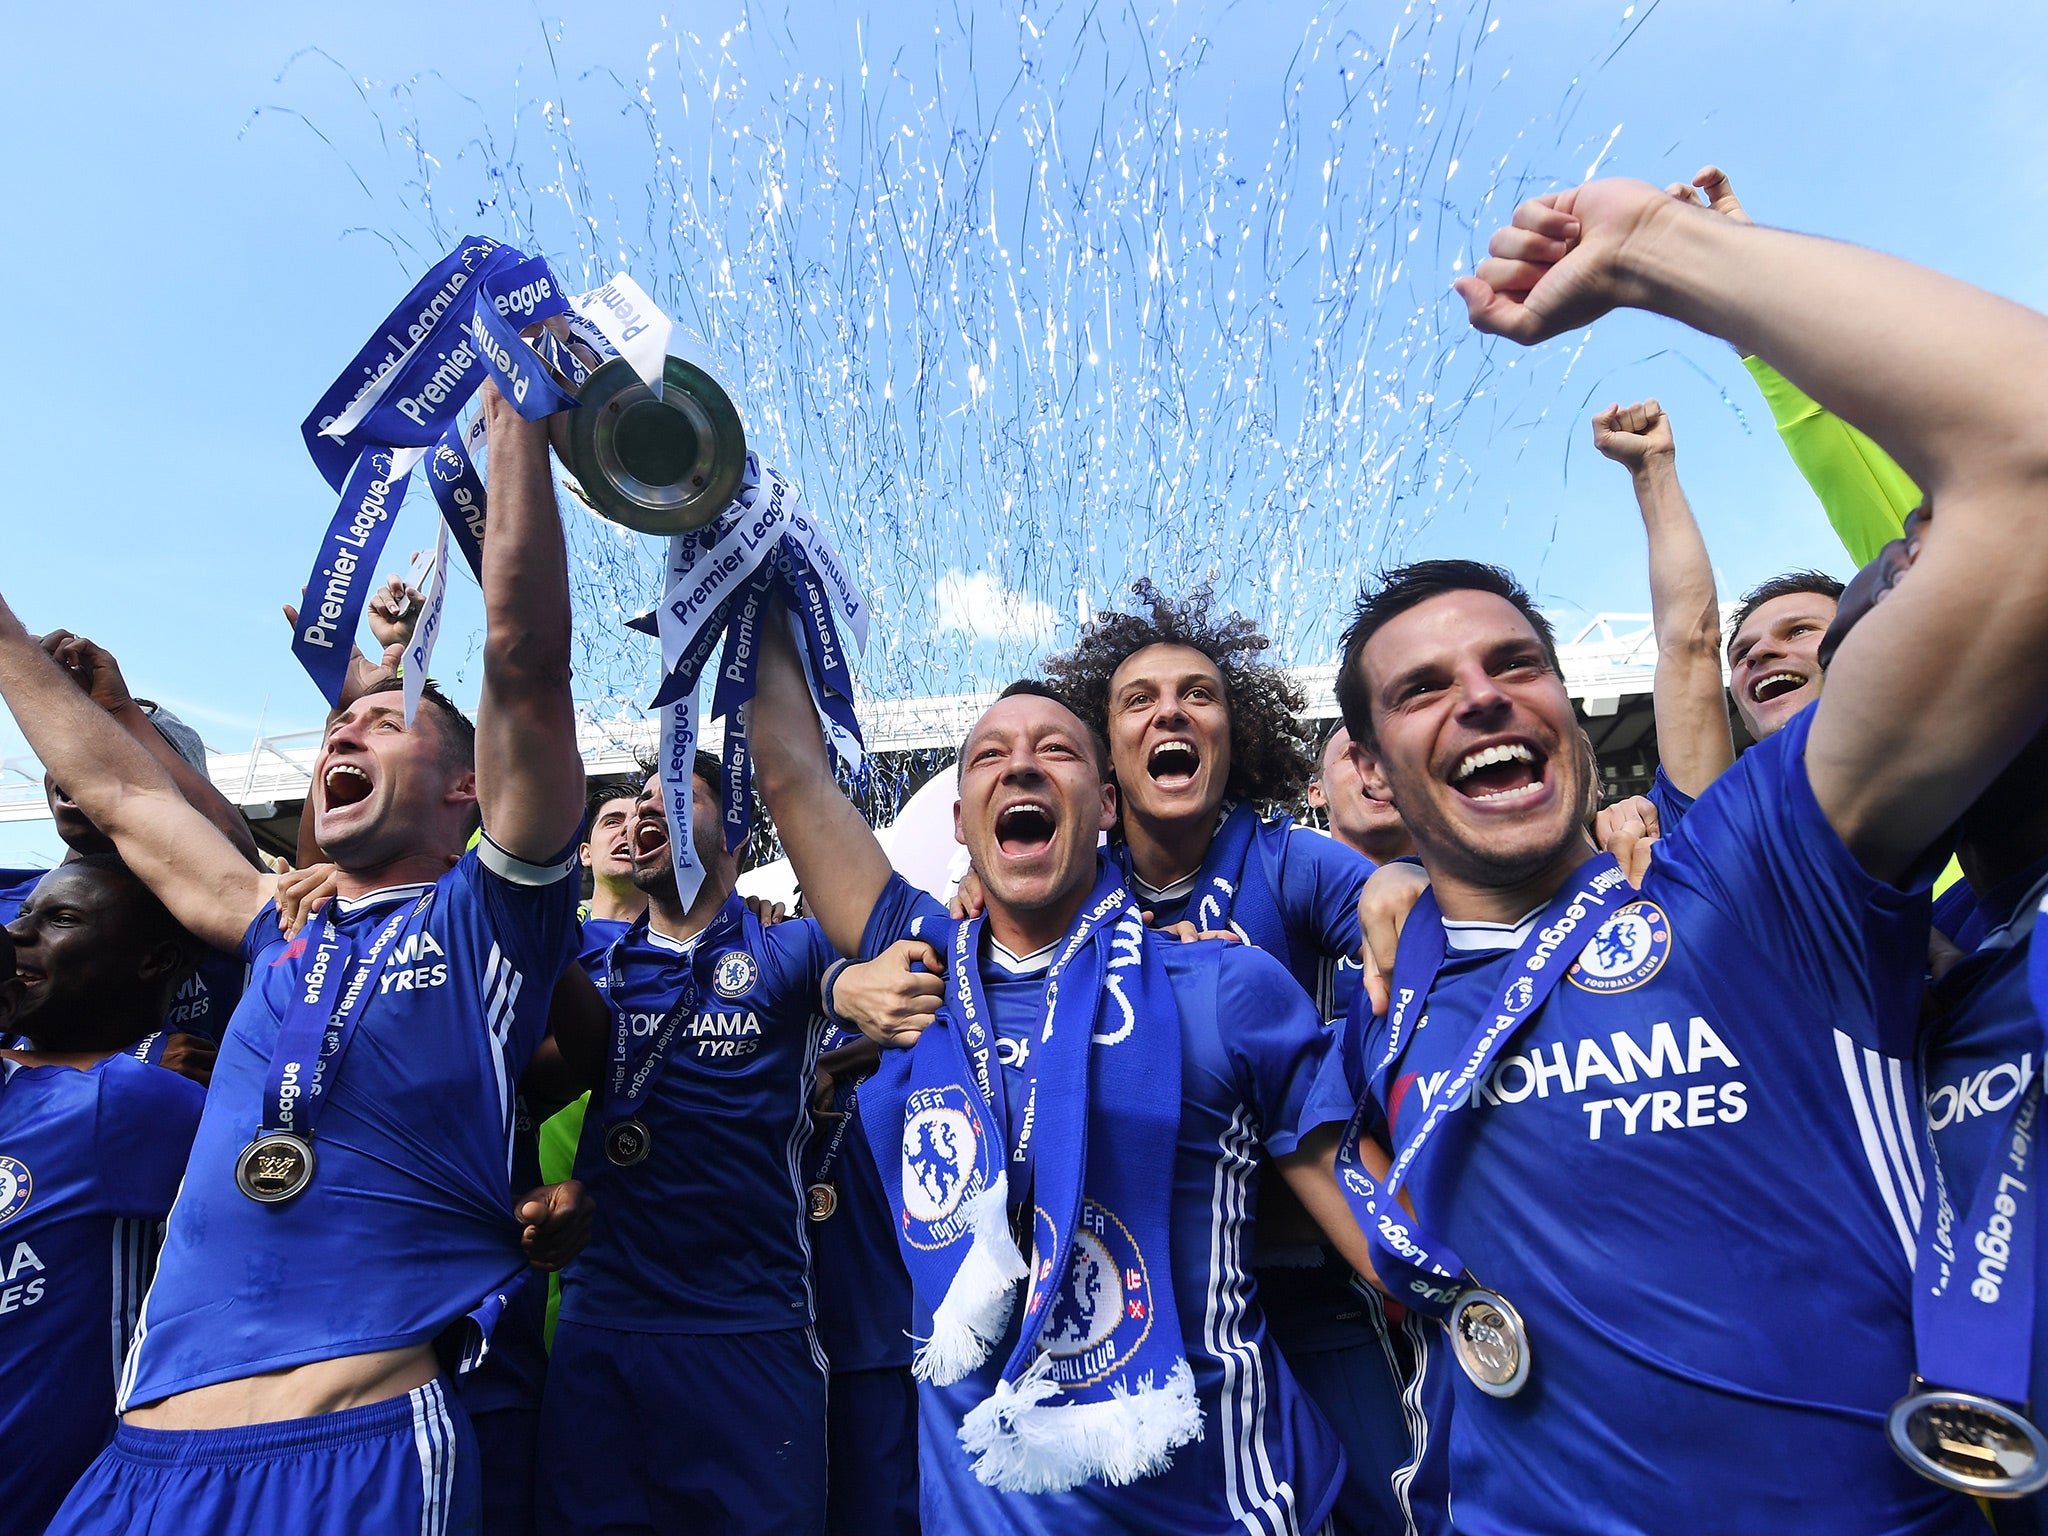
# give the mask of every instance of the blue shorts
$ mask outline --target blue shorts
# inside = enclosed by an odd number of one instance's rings
[[[539,1408],[529,1408],[505,1407],[470,1413],[478,1448],[482,1504],[479,1536],[535,1536],[534,1490],[538,1468]]]
[[[1364,1343],[1341,1349],[1291,1349],[1282,1355],[1298,1383],[1335,1431],[1346,1456],[1346,1477],[1332,1518],[1337,1536],[1449,1536],[1448,1486],[1449,1382],[1442,1377],[1449,1364],[1447,1347],[1431,1347],[1431,1337],[1441,1339],[1441,1327],[1411,1312],[1398,1319],[1381,1315],[1379,1329]]]
[[[826,1529],[829,1536],[916,1536],[919,1531],[917,1393],[911,1370],[904,1368],[838,1372],[831,1374],[828,1425],[829,1458]]]
[[[598,1536],[682,1532],[695,1536],[817,1536],[825,1526],[827,1388],[823,1360],[809,1328],[744,1334],[631,1333],[563,1319],[557,1326],[541,1414],[542,1463],[537,1492],[538,1526],[544,1532]]]
[[[397,1398],[328,1414],[218,1430],[164,1431],[122,1425],[68,1497],[48,1531],[49,1536],[137,1536],[174,1531],[239,1536],[475,1536],[479,1506],[478,1458],[470,1424],[453,1392],[437,1380]]]

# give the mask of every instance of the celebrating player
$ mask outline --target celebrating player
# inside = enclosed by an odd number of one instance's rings
[[[23,1048],[0,1051],[0,1436],[23,1451],[0,1466],[0,1527],[41,1532],[68,1490],[114,1433],[116,1380],[156,1258],[158,1228],[177,1190],[205,1097],[200,1085],[137,1059],[138,1048],[156,1033],[197,949],[157,900],[112,854],[85,854],[46,874],[0,939],[0,1027],[23,1032]]]
[[[1841,648],[1827,694],[1720,778],[1659,850],[1638,897],[1581,831],[1583,759],[1546,626],[1506,575],[1455,561],[1408,567],[1362,600],[1339,673],[1339,699],[1415,836],[1435,892],[1404,930],[1389,1014],[1357,1051],[1414,1204],[1402,1238],[1413,1284],[1441,1275],[1463,1364],[1451,1454],[1459,1518],[1477,1529],[1696,1529],[1705,1489],[1729,1528],[1795,1528],[1823,1507],[1847,1527],[1909,1531],[1969,1530],[1975,1510],[1904,1468],[1882,1427],[1913,1375],[1908,1293],[1924,1179],[1914,1155],[1914,1041],[1930,849],[2040,722],[2048,696],[2048,552],[2036,538],[2048,429],[2023,386],[2048,356],[2048,322],[1961,285],[1869,253],[1711,217],[1637,183],[1605,182],[1523,204],[1463,293],[1479,328],[1531,343],[1626,304],[1671,314],[1768,357],[1893,449],[1945,511],[1916,568]]]
[[[188,930],[218,947],[240,946],[254,977],[227,1035],[122,1389],[123,1425],[58,1515],[53,1530],[102,1533],[164,1526],[221,1531],[416,1532],[474,1520],[478,1497],[474,1446],[434,1345],[459,1341],[464,1317],[526,1268],[522,1242],[545,1244],[546,1202],[517,1223],[505,1209],[514,1086],[543,1027],[548,996],[573,942],[573,843],[582,804],[569,683],[568,595],[562,535],[549,484],[546,434],[486,387],[494,499],[481,576],[487,622],[482,700],[476,727],[430,690],[409,728],[397,691],[371,692],[331,718],[317,758],[311,808],[319,844],[339,865],[339,894],[321,920],[288,946],[268,910],[273,885],[184,801],[156,762],[73,686],[5,607],[0,607],[0,689],[40,758]],[[485,837],[463,852],[481,809]]]
[[[584,1120],[575,1171],[600,1204],[594,1241],[564,1278],[541,1430],[548,1453],[539,1498],[543,1528],[564,1531],[736,1529],[752,1532],[816,1532],[824,1526],[826,1369],[814,1332],[804,1198],[798,1158],[808,1127],[809,1092],[823,1028],[818,984],[833,956],[814,922],[762,925],[735,891],[736,859],[723,847],[716,758],[698,757],[692,835],[706,877],[687,909],[679,895],[658,778],[650,775],[625,828],[635,878],[648,910],[594,960],[604,1008],[574,1037],[556,1023],[570,1088],[601,1082]]]

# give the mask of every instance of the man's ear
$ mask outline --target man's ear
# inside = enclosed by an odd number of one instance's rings
[[[1114,781],[1106,780],[1101,784],[1101,807],[1098,823],[1098,831],[1106,833],[1114,829],[1117,823],[1118,813],[1118,790]]]
[[[11,1025],[18,1011],[24,990],[24,984],[18,976],[10,975],[0,982],[0,1030]]]
[[[952,811],[953,830],[956,843],[965,846],[966,840],[962,823],[961,808],[961,800],[956,796]]]
[[[181,970],[191,969],[190,958],[184,946],[173,940],[165,940],[151,946],[137,964],[137,978],[148,983],[157,983]]]
[[[1321,779],[1319,777],[1310,781],[1306,791],[1307,803],[1314,808],[1323,809],[1327,807],[1328,801]]]
[[[453,780],[444,798],[445,803],[457,803],[474,804],[477,799],[477,781],[475,771],[470,768]]]
[[[1348,747],[1348,755],[1360,774],[1367,791],[1373,798],[1391,803],[1394,799],[1378,755],[1355,741]]]

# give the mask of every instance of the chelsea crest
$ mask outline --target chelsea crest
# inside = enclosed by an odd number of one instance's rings
[[[1623,906],[1601,924],[1566,974],[1566,979],[1583,990],[1596,993],[1614,993],[1630,990],[1650,980],[1663,967],[1672,946],[1671,925],[1664,911],[1653,901],[1635,900]]]
[[[712,978],[713,989],[726,1000],[738,1000],[755,987],[759,974],[758,964],[750,953],[740,948],[726,952],[718,959]]]
[[[33,1179],[29,1169],[22,1163],[12,1157],[0,1156],[0,1225],[8,1222],[25,1208],[33,1189]]]

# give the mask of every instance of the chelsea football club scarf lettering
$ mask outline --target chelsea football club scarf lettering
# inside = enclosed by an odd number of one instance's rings
[[[715,524],[671,539],[664,596],[658,608],[629,626],[660,639],[664,679],[653,700],[661,721],[660,773],[679,894],[688,903],[704,877],[692,845],[692,766],[699,736],[697,695],[703,671],[721,642],[723,651],[712,714],[728,722],[721,792],[725,847],[736,848],[748,835],[751,801],[750,758],[745,707],[756,692],[761,624],[789,623],[828,746],[848,769],[858,768],[864,752],[852,702],[852,685],[834,615],[843,618],[864,650],[868,631],[868,610],[832,546],[787,479],[749,452],[739,494]]]
[[[1613,856],[1603,853],[1584,862],[1541,913],[1507,967],[1499,990],[1460,1053],[1458,1070],[1431,1101],[1421,1124],[1396,1154],[1383,1182],[1369,1174],[1359,1154],[1369,1099],[1376,1095],[1385,1104],[1385,1077],[1410,1042],[1445,956],[1445,928],[1432,892],[1425,891],[1403,929],[1390,985],[1392,996],[1387,1044],[1369,1073],[1352,1075],[1368,1084],[1340,1142],[1336,1162],[1337,1180],[1372,1248],[1375,1267],[1395,1298],[1433,1317],[1444,1318],[1463,1286],[1464,1264],[1448,1246],[1423,1231],[1398,1205],[1399,1191],[1424,1148],[1521,1026],[1537,1012],[1612,908],[1610,897],[1628,883]],[[1369,1008],[1364,987],[1354,997],[1346,1033],[1347,1065],[1362,1068],[1361,1042]]]
[[[898,1215],[898,1237],[914,1285],[933,1310],[933,1331],[913,1358],[917,1377],[946,1385],[978,1370],[1007,1326],[1021,1280],[1026,1282],[1022,1331],[993,1392],[968,1413],[958,1432],[982,1483],[1012,1492],[1058,1492],[1094,1479],[1118,1485],[1164,1470],[1177,1447],[1202,1434],[1202,1417],[1172,1295],[1169,1253],[1170,1189],[1179,1114],[1179,1013],[1161,960],[1115,865],[1102,862],[1097,882],[1047,975],[1044,1025],[1029,1046],[1029,1085],[1021,1105],[1006,1093],[978,965],[984,918],[953,926],[945,1006],[889,1092],[871,1082],[859,1104],[873,1146],[901,1145],[901,1158],[876,1160]],[[1031,1263],[1018,1251],[1009,1216],[1029,1203],[1033,1233]]]
[[[315,465],[341,496],[310,577],[292,648],[330,703],[338,702],[362,611],[411,470],[425,458],[441,515],[474,573],[480,576],[486,490],[472,460],[483,433],[480,416],[464,427],[459,417],[488,373],[523,417],[534,421],[572,407],[587,370],[581,358],[539,325],[556,317],[600,359],[623,355],[658,395],[672,324],[628,276],[616,274],[599,290],[571,299],[544,261],[482,236],[470,236],[428,271],[324,393],[301,427]],[[406,657],[407,672],[424,676],[440,626],[437,589]],[[405,695],[408,724],[416,709],[417,691]]]

